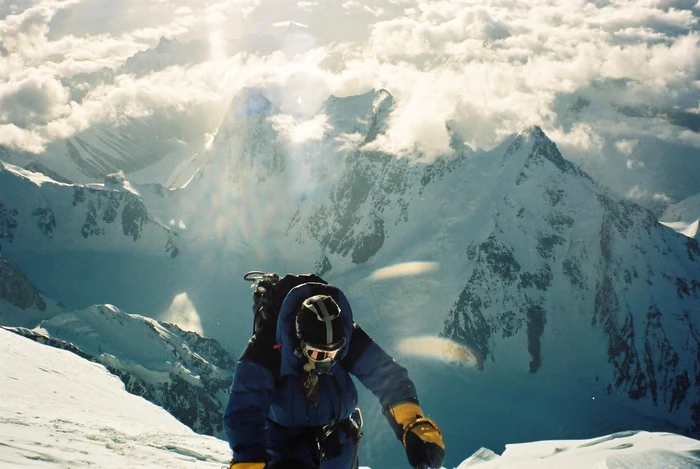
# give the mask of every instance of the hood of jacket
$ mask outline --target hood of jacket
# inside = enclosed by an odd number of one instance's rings
[[[280,309],[277,325],[276,338],[277,344],[281,344],[281,359],[280,376],[292,374],[302,374],[305,361],[299,354],[295,353],[299,346],[299,342],[296,336],[296,328],[295,324],[296,314],[305,299],[320,294],[331,296],[341,309],[341,318],[346,339],[346,343],[336,357],[336,365],[331,370],[331,374],[337,365],[337,361],[341,360],[347,353],[353,328],[353,314],[347,299],[341,290],[332,285],[310,282],[298,286],[292,289],[285,298]]]

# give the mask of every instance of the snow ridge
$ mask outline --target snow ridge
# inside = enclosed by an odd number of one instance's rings
[[[227,401],[235,361],[212,339],[203,338],[194,333],[185,331],[172,324],[163,323],[138,315],[125,313],[112,305],[96,305],[85,309],[57,314],[43,321],[32,329],[11,327],[6,329],[41,343],[70,351],[82,357],[103,365],[112,373],[120,378],[129,392],[140,396],[164,408],[180,421],[200,434],[223,436],[222,413]]]

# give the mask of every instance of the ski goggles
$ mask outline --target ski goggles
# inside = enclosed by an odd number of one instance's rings
[[[325,362],[334,359],[343,347],[345,343],[344,338],[335,349],[331,350],[325,348],[321,348],[308,344],[303,344],[302,351],[305,356],[310,360],[317,362]]]

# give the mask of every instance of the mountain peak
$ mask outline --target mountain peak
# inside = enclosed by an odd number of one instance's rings
[[[258,125],[268,117],[274,114],[276,107],[266,96],[263,90],[258,88],[250,87],[241,89],[234,97],[231,102],[228,110],[220,126],[217,136],[217,140],[226,139],[230,137],[231,133],[240,132],[242,128]]]
[[[373,89],[363,94],[341,97],[330,95],[321,108],[329,111],[338,107],[342,107],[354,111],[362,111],[366,109],[372,109],[376,112],[379,106],[385,107],[389,105],[393,104],[393,97],[390,92],[383,88],[378,90]]]
[[[520,133],[536,139],[544,139],[551,141],[546,135],[540,126],[535,125],[531,125],[524,128]]]
[[[536,143],[541,143],[547,145],[551,143],[553,144],[552,140],[548,137],[540,127],[536,125],[532,125],[524,128],[518,133],[515,141],[510,145],[513,146],[518,142],[518,148],[524,144],[533,145]]]
[[[250,87],[252,88],[244,88],[237,93],[233,99],[229,108],[229,115],[233,114],[238,117],[247,118],[256,115],[267,114],[273,109],[273,104],[265,95],[262,89]]]
[[[365,141],[370,141],[386,127],[386,120],[394,104],[394,98],[386,89],[373,89],[365,93],[355,96],[339,97],[331,95],[323,104],[320,111],[328,116],[328,121],[338,135],[345,134],[362,134]]]
[[[542,168],[547,161],[553,164],[555,168],[562,172],[582,177],[595,183],[591,177],[578,167],[564,158],[553,141],[549,138],[539,126],[534,125],[525,128],[521,131],[509,146],[504,155],[502,164],[506,164],[506,161],[520,160],[522,158],[524,165],[522,170],[516,180],[516,184],[520,184],[523,180],[528,178],[528,174],[538,167]]]

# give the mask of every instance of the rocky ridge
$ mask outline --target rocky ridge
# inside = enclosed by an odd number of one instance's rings
[[[700,307],[700,252],[697,241],[679,235],[658,223],[651,212],[631,202],[614,198],[596,185],[588,175],[564,160],[554,144],[537,127],[520,135],[505,152],[502,167],[511,184],[500,192],[495,228],[483,240],[474,240],[466,247],[472,271],[445,321],[444,335],[472,347],[481,358],[480,369],[500,366],[501,350],[513,347],[529,356],[529,371],[536,374],[545,364],[559,361],[564,368],[591,368],[590,357],[580,350],[589,350],[591,337],[603,338],[607,367],[595,362],[600,384],[608,394],[620,393],[634,401],[650,403],[658,415],[670,416],[690,431],[700,431],[700,337],[694,312]],[[565,335],[571,342],[568,349],[554,348],[551,344],[561,345],[558,335]],[[577,341],[575,331],[593,329]]]

